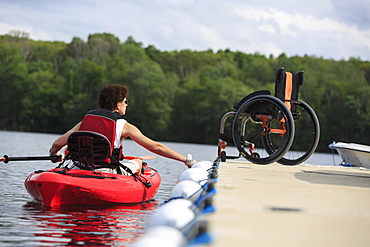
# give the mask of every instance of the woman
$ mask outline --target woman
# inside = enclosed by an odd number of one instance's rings
[[[59,151],[63,146],[67,145],[67,141],[70,134],[77,131],[93,131],[104,135],[114,144],[114,148],[118,149],[122,147],[121,142],[128,137],[140,145],[152,152],[159,155],[182,162],[190,168],[195,162],[188,154],[188,158],[178,153],[161,143],[155,141],[147,137],[136,127],[123,119],[123,115],[125,115],[128,102],[127,98],[129,94],[128,87],[116,84],[111,84],[103,87],[98,96],[98,101],[99,109],[90,111],[85,115],[84,119],[60,137],[54,141],[49,151],[50,155],[57,155]],[[130,168],[133,173],[140,174],[142,166],[142,161],[138,159],[134,159],[123,164],[127,167]],[[103,168],[103,171],[115,172],[115,169]],[[121,174],[127,174],[124,170]]]

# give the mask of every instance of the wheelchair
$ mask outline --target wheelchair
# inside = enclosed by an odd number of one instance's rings
[[[319,121],[314,111],[308,104],[303,101],[298,99],[299,87],[303,84],[304,78],[304,72],[300,71],[296,74],[289,72],[285,72],[283,67],[277,70],[275,85],[275,94],[273,97],[269,90],[262,90],[251,93],[234,105],[235,111],[228,112],[221,118],[218,146],[218,157],[224,162],[228,159],[236,159],[242,156],[249,161],[258,164],[267,164],[276,162],[286,165],[295,165],[304,162],[313,154],[317,147],[320,136],[320,130]],[[228,144],[236,146],[239,152],[239,156],[227,156],[226,151],[226,147]],[[228,119],[232,119],[231,132],[231,136],[225,133],[225,128]]]

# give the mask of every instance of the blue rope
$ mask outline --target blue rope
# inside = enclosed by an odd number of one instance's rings
[[[335,167],[336,166],[335,162],[334,149],[335,148],[331,148],[332,152],[333,163]],[[334,142],[331,144],[332,147],[335,143],[335,141],[332,141]]]

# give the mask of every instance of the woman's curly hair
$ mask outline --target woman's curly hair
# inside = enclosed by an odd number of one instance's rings
[[[129,91],[127,87],[122,85],[116,84],[108,84],[102,88],[98,96],[98,102],[99,108],[103,109],[107,109],[113,111],[117,108],[116,107],[117,103],[122,101],[129,96]]]

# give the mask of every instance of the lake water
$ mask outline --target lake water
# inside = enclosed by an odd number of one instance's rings
[[[42,204],[34,202],[25,189],[23,183],[26,177],[35,170],[55,168],[55,164],[48,161],[21,161],[5,163],[0,162],[0,197],[0,246],[82,246],[86,245],[99,246],[128,246],[145,231],[145,227],[158,205],[168,198],[170,192],[178,177],[186,168],[182,163],[174,161],[159,156],[150,161],[150,165],[159,171],[162,177],[162,182],[157,195],[152,202],[133,206],[87,207],[62,207],[58,209],[45,208]],[[60,135],[17,132],[0,131],[0,155],[17,156],[47,156],[51,143]],[[202,145],[164,142],[165,144],[176,151],[185,155],[191,153],[196,160],[215,160],[217,153],[217,145]],[[327,165],[340,164],[340,159],[338,155],[322,154],[315,154],[306,162],[312,164]],[[151,153],[128,139],[125,143],[125,151],[126,155],[141,156]],[[227,147],[228,155],[237,155],[236,147]]]

